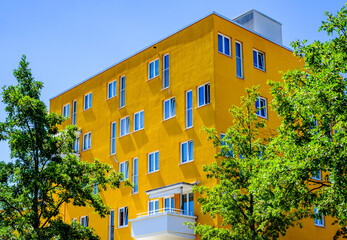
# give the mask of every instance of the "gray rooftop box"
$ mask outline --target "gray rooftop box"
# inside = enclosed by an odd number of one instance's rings
[[[271,40],[277,43],[282,45],[282,24],[275,20],[253,9],[249,11],[234,19],[232,20],[243,26],[258,33]]]

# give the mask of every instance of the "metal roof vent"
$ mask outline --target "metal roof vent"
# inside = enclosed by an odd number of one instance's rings
[[[264,36],[265,37],[277,43],[282,45],[282,24],[275,20],[263,14],[256,10],[253,9],[239,16],[232,20],[239,24]]]

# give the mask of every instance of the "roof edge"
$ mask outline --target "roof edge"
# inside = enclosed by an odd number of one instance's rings
[[[215,15],[236,25],[263,38],[269,41],[290,51],[292,52],[294,51],[290,48],[284,45],[277,43],[262,35],[252,30],[245,27],[231,19],[226,17],[225,16],[214,11],[210,13],[189,24],[170,34],[153,43],[148,45],[140,50],[132,54],[131,54],[117,62],[104,69],[89,77],[81,81],[69,88],[50,98],[49,101],[50,101],[54,99],[68,91],[95,77],[102,73],[119,64],[134,56],[151,47],[157,44],[175,34],[191,26],[208,17],[212,15]],[[254,9],[250,10],[250,11],[254,10],[265,16],[269,18],[269,17]],[[241,15],[239,16],[241,16],[249,12],[249,11]]]

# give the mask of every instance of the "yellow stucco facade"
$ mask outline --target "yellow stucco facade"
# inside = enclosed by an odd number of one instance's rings
[[[112,166],[118,171],[122,162],[129,161],[129,179],[132,180],[134,158],[138,158],[138,193],[133,193],[130,187],[100,193],[107,205],[114,209],[114,239],[131,239],[132,219],[137,218],[137,214],[148,212],[149,191],[182,182],[191,184],[198,182],[203,185],[212,186],[215,182],[206,178],[201,166],[213,161],[216,151],[208,141],[206,133],[201,131],[202,127],[214,128],[223,133],[232,122],[228,109],[233,105],[239,105],[240,97],[245,95],[245,88],[250,88],[255,85],[260,85],[261,96],[266,99],[268,104],[271,99],[269,87],[266,83],[268,79],[280,81],[281,72],[301,65],[290,50],[263,37],[215,13],[206,17],[109,68],[59,95],[50,100],[50,111],[63,114],[63,106],[70,103],[70,115],[62,127],[72,123],[72,115],[73,101],[77,100],[76,123],[81,130],[79,152],[82,160],[91,161],[95,158]],[[68,222],[76,218],[78,222],[82,216],[89,216],[89,226],[95,229],[102,239],[109,239],[109,218],[99,218],[90,208],[81,208],[65,205],[63,211],[63,219]],[[330,239],[335,230],[331,226],[331,219],[325,219],[325,227],[315,227],[313,219],[306,219],[303,229],[295,228],[290,230],[284,239]],[[181,143],[193,140],[193,161],[181,162]],[[210,87],[210,102],[198,107],[198,87],[208,83]],[[186,129],[186,92],[192,90],[192,112],[193,126]],[[237,77],[235,40],[242,44],[242,56],[243,78]],[[230,42],[230,57],[218,51],[218,34],[228,37]],[[163,90],[163,56],[169,53],[169,87]],[[175,112],[171,118],[164,120],[164,101],[175,97]],[[261,70],[253,66],[253,48],[264,54],[265,70]],[[213,223],[209,216],[201,215],[196,193],[194,199],[194,215],[200,223]],[[149,154],[159,150],[159,170],[149,173]],[[123,207],[128,207],[128,226],[119,226],[118,210]],[[267,127],[274,129],[280,124],[275,112],[267,111]],[[134,114],[144,110],[144,126],[142,130],[135,131]],[[149,80],[149,63],[159,59],[159,75]],[[129,116],[129,134],[120,137],[120,119]],[[116,153],[111,155],[111,124],[116,122]],[[120,108],[121,76],[125,76],[125,106]],[[83,135],[91,132],[91,148],[83,151]],[[116,96],[108,99],[108,84],[116,80]],[[92,103],[90,109],[84,110],[85,95],[92,92]],[[179,209],[181,204],[180,192],[171,194],[174,198],[175,208]],[[159,198],[159,208],[163,208],[163,198]],[[159,234],[156,239],[166,239]],[[150,235],[146,235],[143,239],[151,239]],[[216,225],[218,220],[214,220]]]

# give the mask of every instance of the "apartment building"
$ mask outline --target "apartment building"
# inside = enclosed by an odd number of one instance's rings
[[[222,134],[232,122],[228,109],[233,105],[238,105],[246,89],[259,84],[261,96],[257,102],[257,106],[265,106],[264,110],[258,112],[259,117],[266,119],[269,128],[275,129],[279,124],[276,114],[269,109],[271,98],[269,86],[265,83],[268,79],[281,81],[280,71],[295,68],[302,65],[293,55],[291,50],[282,45],[281,24],[254,9],[232,20],[215,13],[201,19],[69,89],[50,100],[50,111],[59,113],[69,118],[62,125],[75,124],[81,129],[75,147],[82,160],[91,162],[94,158],[111,165],[134,183],[134,188],[127,187],[100,193],[106,204],[112,207],[111,215],[103,219],[93,213],[92,209],[65,205],[63,218],[67,222],[76,220],[95,229],[102,239],[199,239],[192,230],[183,225],[184,222],[198,222],[217,225],[221,225],[221,219],[217,218],[213,220],[200,212],[200,207],[197,202],[197,194],[192,194],[192,187],[197,184],[212,186],[215,182],[206,178],[201,166],[212,162],[217,151],[207,139],[207,134],[201,131],[202,127],[215,128]],[[296,228],[290,230],[284,239],[329,239],[335,231],[330,227],[332,220],[325,217],[321,220],[306,219],[302,229]],[[94,186],[94,192],[100,191]]]

